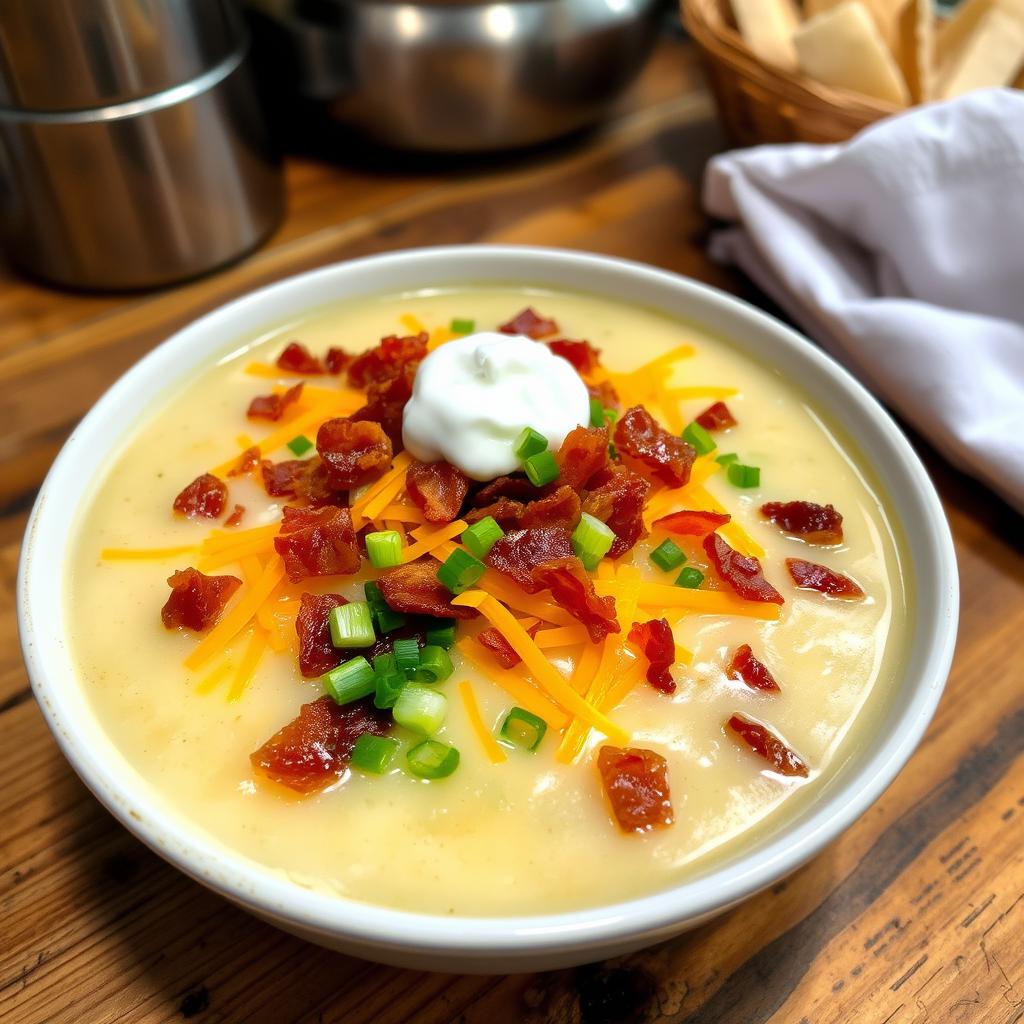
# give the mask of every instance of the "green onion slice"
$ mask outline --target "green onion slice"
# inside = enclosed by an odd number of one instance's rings
[[[715,461],[722,466],[727,466],[738,461],[738,454],[734,453],[726,453],[716,457]]]
[[[593,571],[602,558],[606,555],[616,538],[615,533],[604,523],[590,514],[583,513],[571,537],[573,551],[581,560],[588,571]]]
[[[544,452],[548,449],[548,441],[542,434],[530,427],[525,427],[518,436],[513,446],[514,453],[521,462],[525,462],[534,455]]]
[[[402,564],[402,556],[403,542],[400,532],[393,530],[367,533],[365,540],[367,553],[371,563],[375,568],[388,568],[397,566]]]
[[[362,655],[352,658],[326,673],[321,677],[320,681],[326,694],[332,698],[339,705],[347,704],[374,693],[376,687],[374,670]]]
[[[685,562],[687,557],[685,553],[672,539],[666,539],[650,552],[650,559],[661,571],[669,571],[677,568]]]
[[[699,570],[689,566],[682,569],[675,581],[675,585],[688,589],[698,589],[704,579],[704,574]]]
[[[590,397],[590,426],[596,428],[605,426],[605,408],[600,398],[594,397]]]
[[[457,748],[432,740],[426,740],[409,749],[406,756],[408,768],[411,773],[419,778],[430,779],[444,778],[452,774],[458,766],[460,758]]]
[[[753,488],[760,485],[760,468],[735,462],[726,466],[728,481],[738,488]]]
[[[302,456],[314,447],[314,443],[306,436],[300,434],[288,441],[287,446],[296,457]]]
[[[456,595],[461,593],[478,582],[486,570],[486,565],[467,551],[457,547],[437,570],[437,578],[451,593]]]
[[[545,735],[547,728],[546,722],[538,716],[520,707],[516,706],[511,709],[506,716],[500,728],[500,738],[512,744],[531,752],[536,750]]]
[[[397,723],[413,731],[429,736],[437,732],[444,723],[447,710],[447,699],[443,693],[416,683],[409,683],[401,691],[392,709],[392,715]]]
[[[402,671],[410,678],[420,662],[420,650],[417,638],[412,637],[395,640],[393,644],[393,652],[398,669]]]
[[[375,581],[367,581],[364,585],[364,593],[366,601],[370,607],[379,632],[385,634],[406,624],[408,618],[402,613],[392,610],[386,602],[378,585]]]
[[[709,432],[697,422],[691,422],[684,429],[682,433],[682,439],[694,447],[699,455],[707,454],[716,449],[717,444]]]
[[[354,768],[366,773],[377,774],[383,774],[394,758],[399,748],[399,741],[393,738],[375,736],[369,733],[363,733],[357,738],[353,748],[349,764]]]
[[[456,628],[454,620],[436,619],[435,625],[428,627],[425,634],[427,646],[438,646],[448,651],[455,644]]]
[[[392,708],[408,681],[405,674],[397,665],[396,660],[393,654],[383,654],[373,658],[374,691],[375,695],[374,702],[375,706],[381,709]]]
[[[371,609],[366,602],[352,602],[330,610],[329,625],[332,643],[336,648],[359,648],[372,646],[376,639]]]
[[[430,684],[441,682],[450,677],[454,671],[451,660],[446,650],[442,646],[426,645],[419,651],[419,663],[413,671],[412,678],[415,683]]]
[[[475,329],[475,320],[467,319],[455,318],[451,320],[450,327],[452,333],[464,335],[472,334]]]
[[[524,470],[531,483],[538,487],[543,486],[557,479],[560,471],[556,458],[552,452],[546,450],[529,456],[523,463]]]
[[[460,536],[461,543],[478,559],[483,559],[497,541],[504,537],[504,532],[494,519],[490,516],[486,516],[467,528]]]

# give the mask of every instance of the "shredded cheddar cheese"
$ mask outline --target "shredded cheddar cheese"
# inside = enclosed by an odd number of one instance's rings
[[[175,547],[153,548],[105,548],[101,550],[100,556],[103,560],[116,561],[130,561],[161,560],[195,552],[200,548],[196,545],[184,545]]]
[[[469,680],[463,680],[458,685],[458,690],[463,703],[467,718],[485,753],[491,762],[496,764],[508,760],[505,753],[483,721],[482,715]]]
[[[440,526],[422,526],[412,531],[412,536],[416,542],[403,550],[403,565],[411,562],[425,554],[429,554],[435,547],[461,534],[468,527],[464,520],[456,520],[451,523]]]

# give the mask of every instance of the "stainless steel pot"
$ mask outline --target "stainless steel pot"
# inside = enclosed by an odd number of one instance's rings
[[[634,78],[650,53],[663,7],[661,0],[513,0],[499,3],[474,0],[417,0],[407,3],[388,0],[248,0],[265,44],[256,50],[261,73],[298,98],[319,105],[324,112],[384,143],[418,150],[475,152],[527,145],[550,139],[593,122]]]
[[[229,0],[4,0],[0,29],[0,232],[7,255],[30,272],[59,283],[84,288],[118,289],[151,287],[196,275],[240,256],[263,238],[279,219],[282,203],[280,167],[269,140],[247,62],[248,36]]]

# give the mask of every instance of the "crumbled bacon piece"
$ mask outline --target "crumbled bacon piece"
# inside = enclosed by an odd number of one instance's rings
[[[582,511],[602,521],[617,535],[609,551],[609,557],[615,559],[631,549],[647,533],[643,519],[643,513],[651,485],[647,480],[623,466],[613,465],[591,479],[592,488],[586,495],[582,504]]]
[[[653,525],[676,535],[703,537],[714,531],[731,520],[731,516],[727,514],[701,510],[681,510],[654,521]]]
[[[298,401],[305,386],[301,381],[281,394],[275,393],[253,397],[247,411],[247,416],[251,419],[265,419],[273,421],[277,421],[281,419],[288,406]]]
[[[846,600],[862,600],[865,596],[863,589],[852,579],[825,566],[808,561],[787,557],[786,563],[789,574],[798,588],[817,591],[828,597]]]
[[[354,388],[368,388],[371,383],[389,380],[397,376],[406,364],[417,364],[426,356],[428,337],[426,331],[416,335],[400,337],[393,335],[383,338],[379,345],[354,358],[348,366],[348,381]]]
[[[386,571],[376,580],[382,595],[387,604],[395,611],[444,618],[466,619],[475,617],[478,613],[475,609],[450,604],[452,594],[437,578],[437,565],[429,559],[421,559]]]
[[[189,484],[178,494],[173,503],[173,510],[190,518],[204,517],[214,519],[219,518],[224,511],[228,496],[228,490],[225,484],[217,477],[209,473],[204,473]]]
[[[477,637],[478,642],[488,650],[502,667],[506,669],[511,669],[521,661],[520,657],[501,633],[496,628],[490,627],[480,632]]]
[[[524,476],[501,476],[480,488],[470,499],[470,503],[475,507],[482,507],[493,503],[502,498],[510,499],[523,503],[531,501],[544,496],[551,490],[547,487],[538,488]]]
[[[695,417],[695,421],[706,430],[711,431],[725,430],[738,425],[736,420],[725,403],[721,401],[717,401]]]
[[[161,611],[163,625],[169,629],[181,627],[200,632],[212,626],[219,618],[226,604],[241,584],[241,580],[229,575],[217,576],[207,576],[193,567],[174,572],[167,581],[172,591]]]
[[[605,408],[617,409],[622,408],[617,391],[610,381],[605,380],[588,385],[588,392],[590,397],[599,399]]]
[[[593,581],[580,559],[574,556],[545,560],[532,569],[532,578],[535,585],[549,590],[555,602],[584,625],[593,643],[599,643],[610,633],[619,633],[621,629],[616,617],[615,601],[613,597],[599,597],[594,590]]]
[[[563,528],[536,528],[531,530],[519,529],[509,531],[493,545],[484,560],[491,567],[509,576],[527,593],[535,593],[543,587],[533,580],[533,569],[541,563],[570,557],[573,553],[569,531]]]
[[[669,487],[680,487],[689,481],[691,468],[697,454],[694,448],[659,425],[642,405],[629,408],[616,423],[614,433],[614,442],[621,461],[653,481],[659,482]]]
[[[330,347],[327,352],[324,361],[327,372],[332,375],[338,375],[347,369],[355,357],[341,349],[337,347]]]
[[[597,763],[604,789],[617,822],[622,831],[641,833],[671,825],[674,819],[667,769],[667,762],[664,757],[648,749],[603,746],[598,753]]]
[[[295,624],[299,643],[299,664],[302,675],[306,677],[319,676],[341,664],[344,656],[332,643],[329,622],[331,610],[349,603],[341,595],[301,593],[300,608]]]
[[[321,375],[325,372],[324,367],[320,360],[312,355],[303,344],[293,341],[287,345],[277,359],[277,367],[292,373],[307,375]]]
[[[738,647],[735,652],[728,668],[728,675],[742,680],[745,684],[754,689],[773,692],[780,692],[780,687],[767,667],[753,655],[751,645],[743,644]]]
[[[235,465],[228,472],[228,477],[234,477],[244,475],[250,473],[258,467],[260,463],[260,450],[258,446],[252,446],[244,450]]]
[[[323,423],[317,432],[316,447],[325,467],[328,481],[334,488],[343,489],[361,486],[377,479],[390,468],[392,460],[392,443],[380,424],[370,421],[355,421],[344,418],[334,418]]]
[[[544,527],[560,527],[572,531],[579,522],[581,515],[581,501],[575,490],[570,486],[564,485],[546,497],[533,501],[526,505],[520,518],[520,525],[525,529]]]
[[[376,709],[370,699],[339,706],[328,696],[302,706],[298,716],[276,733],[249,757],[254,768],[271,780],[304,795],[313,793],[323,788],[341,775],[359,736],[366,733],[377,736],[386,735],[390,722],[389,712]]]
[[[559,483],[569,486],[577,490],[584,488],[593,477],[608,464],[608,431],[604,428],[592,428],[577,426],[567,435],[556,454],[556,460],[560,469]]]
[[[402,450],[402,424],[404,408],[411,397],[414,379],[419,363],[414,361],[404,364],[395,370],[394,375],[371,381],[367,390],[367,404],[349,417],[355,421],[372,421],[380,424],[390,439],[396,453]]]
[[[406,490],[413,503],[421,510],[429,523],[449,523],[457,518],[469,489],[469,480],[461,470],[444,461],[429,463],[414,462],[409,468],[406,478]]]
[[[704,537],[703,547],[718,574],[740,597],[751,601],[784,604],[784,597],[764,578],[761,565],[757,558],[744,556],[738,553],[718,533],[711,533]]]
[[[640,649],[648,660],[647,680],[656,689],[667,694],[675,692],[676,684],[669,671],[675,661],[675,642],[671,627],[665,618],[633,623],[627,638]]]
[[[547,343],[552,353],[567,360],[582,376],[591,374],[600,367],[600,351],[595,348],[586,340],[559,339]]]
[[[492,517],[501,528],[506,531],[518,528],[526,507],[520,502],[505,498],[500,498],[491,504],[470,510],[463,517],[466,522],[471,525],[488,516]]]
[[[244,505],[235,504],[232,512],[226,520],[224,525],[227,527],[237,527],[241,522],[246,510]]]
[[[360,565],[359,547],[348,508],[327,505],[319,508],[295,508],[286,506],[283,511],[283,520],[280,532],[274,539],[275,550],[282,556],[289,579],[294,583],[308,577],[332,575],[349,575],[358,572]]]
[[[264,488],[269,496],[276,497],[304,497],[310,475],[315,470],[319,460],[292,459],[276,463],[264,459],[261,465],[261,472]]]
[[[813,502],[796,500],[787,502],[767,502],[761,506],[761,514],[784,532],[797,535],[807,542],[812,544],[829,545],[841,543],[843,539],[842,516],[831,504],[823,506]]]
[[[807,777],[809,773],[807,765],[795,752],[763,725],[746,719],[735,713],[727,721],[726,726],[752,750],[769,763],[774,771],[786,776],[794,776]]]
[[[531,307],[527,307],[506,323],[498,327],[501,333],[512,335],[524,335],[533,339],[538,340],[558,333],[559,328],[554,320],[541,317]]]

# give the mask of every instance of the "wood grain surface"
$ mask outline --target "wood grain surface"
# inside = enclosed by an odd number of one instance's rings
[[[16,561],[29,505],[50,461],[78,417],[125,368],[183,324],[246,289],[323,263],[400,247],[447,242],[513,241],[568,246],[636,258],[751,296],[743,283],[706,260],[698,191],[702,164],[722,143],[692,54],[683,43],[667,41],[605,129],[542,150],[468,165],[345,149],[344,159],[292,158],[287,168],[290,213],[266,247],[232,268],[190,284],[148,295],[96,296],[59,293],[4,273],[0,290],[0,383],[4,397],[0,513],[0,1019],[6,1023],[164,1021],[525,1024],[762,1024],[954,1022],[960,1024],[1013,1024],[1024,1019],[1024,685],[1017,643],[1024,633],[1023,523],[1012,512],[921,445],[952,522],[960,566],[963,607],[957,658],[938,716],[908,767],[857,825],[791,878],[695,932],[622,960],[530,976],[467,977],[421,974],[366,964],[303,943],[255,920],[177,873],[125,832],[90,795],[61,757],[31,696],[18,648],[14,606]]]

